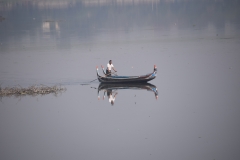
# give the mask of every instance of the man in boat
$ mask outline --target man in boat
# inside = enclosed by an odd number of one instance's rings
[[[109,60],[109,64],[108,62],[106,72],[107,76],[111,76],[111,69],[112,69],[116,72],[117,72],[114,67],[112,63],[112,60]]]

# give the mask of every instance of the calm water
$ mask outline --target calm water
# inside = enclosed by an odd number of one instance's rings
[[[46,159],[57,160],[61,159],[108,160],[116,159],[137,160],[141,159],[190,160],[236,160],[240,159],[240,117],[240,73],[240,2],[232,0],[191,0],[187,1],[133,0],[91,0],[62,0],[10,1],[2,0],[0,4],[0,83],[2,87],[19,85],[25,87],[36,84],[42,84],[51,86],[61,84],[68,90],[58,96],[50,95],[32,97],[26,96],[20,98],[12,97],[2,97],[0,103],[0,159],[9,160],[24,160],[28,159],[41,160]],[[111,58],[119,75],[141,75],[152,71],[154,64],[158,66],[158,76],[149,85],[133,86],[122,86],[113,88],[104,88],[98,94],[99,82],[88,83],[96,78],[96,66],[106,65]],[[109,103],[108,94],[110,90],[115,98],[114,105]]]

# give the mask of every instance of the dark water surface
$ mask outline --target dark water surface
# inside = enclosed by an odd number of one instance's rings
[[[13,0],[9,1],[3,0],[0,4],[0,83],[2,87],[19,85],[25,87],[36,84],[42,84],[51,86],[61,84],[68,90],[56,96],[50,94],[44,96],[2,97],[0,103],[0,159],[9,160],[77,159],[92,160],[96,159],[107,160],[118,159],[135,160],[144,159],[213,160],[240,159],[239,149],[240,145],[240,73],[240,2],[232,0],[187,0],[182,1],[138,0],[94,0],[90,1],[78,0],[39,0],[33,1]],[[113,89],[105,88],[98,93],[99,82],[95,81],[90,84],[86,82],[96,79],[96,66],[106,65],[111,58],[119,75],[141,75],[152,71],[155,63],[158,68],[158,76],[149,85],[133,86],[118,86]],[[114,106],[109,101],[108,96],[111,90],[115,97]]]

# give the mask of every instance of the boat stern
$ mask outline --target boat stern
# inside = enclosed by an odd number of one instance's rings
[[[102,70],[104,74],[105,76],[106,74],[106,73],[103,66],[101,65]]]

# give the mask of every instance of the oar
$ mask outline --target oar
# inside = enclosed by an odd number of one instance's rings
[[[111,73],[117,76],[119,75],[115,74],[116,72]],[[110,73],[109,72],[109,74],[110,74]]]
[[[95,79],[89,82],[87,83],[90,83],[96,80],[97,80],[99,79]],[[108,73],[108,74],[105,75],[107,76],[112,73]],[[116,73],[117,72],[113,72],[113,74]],[[84,85],[86,84],[82,84],[80,85]],[[116,75],[117,74],[115,74],[115,75]]]

